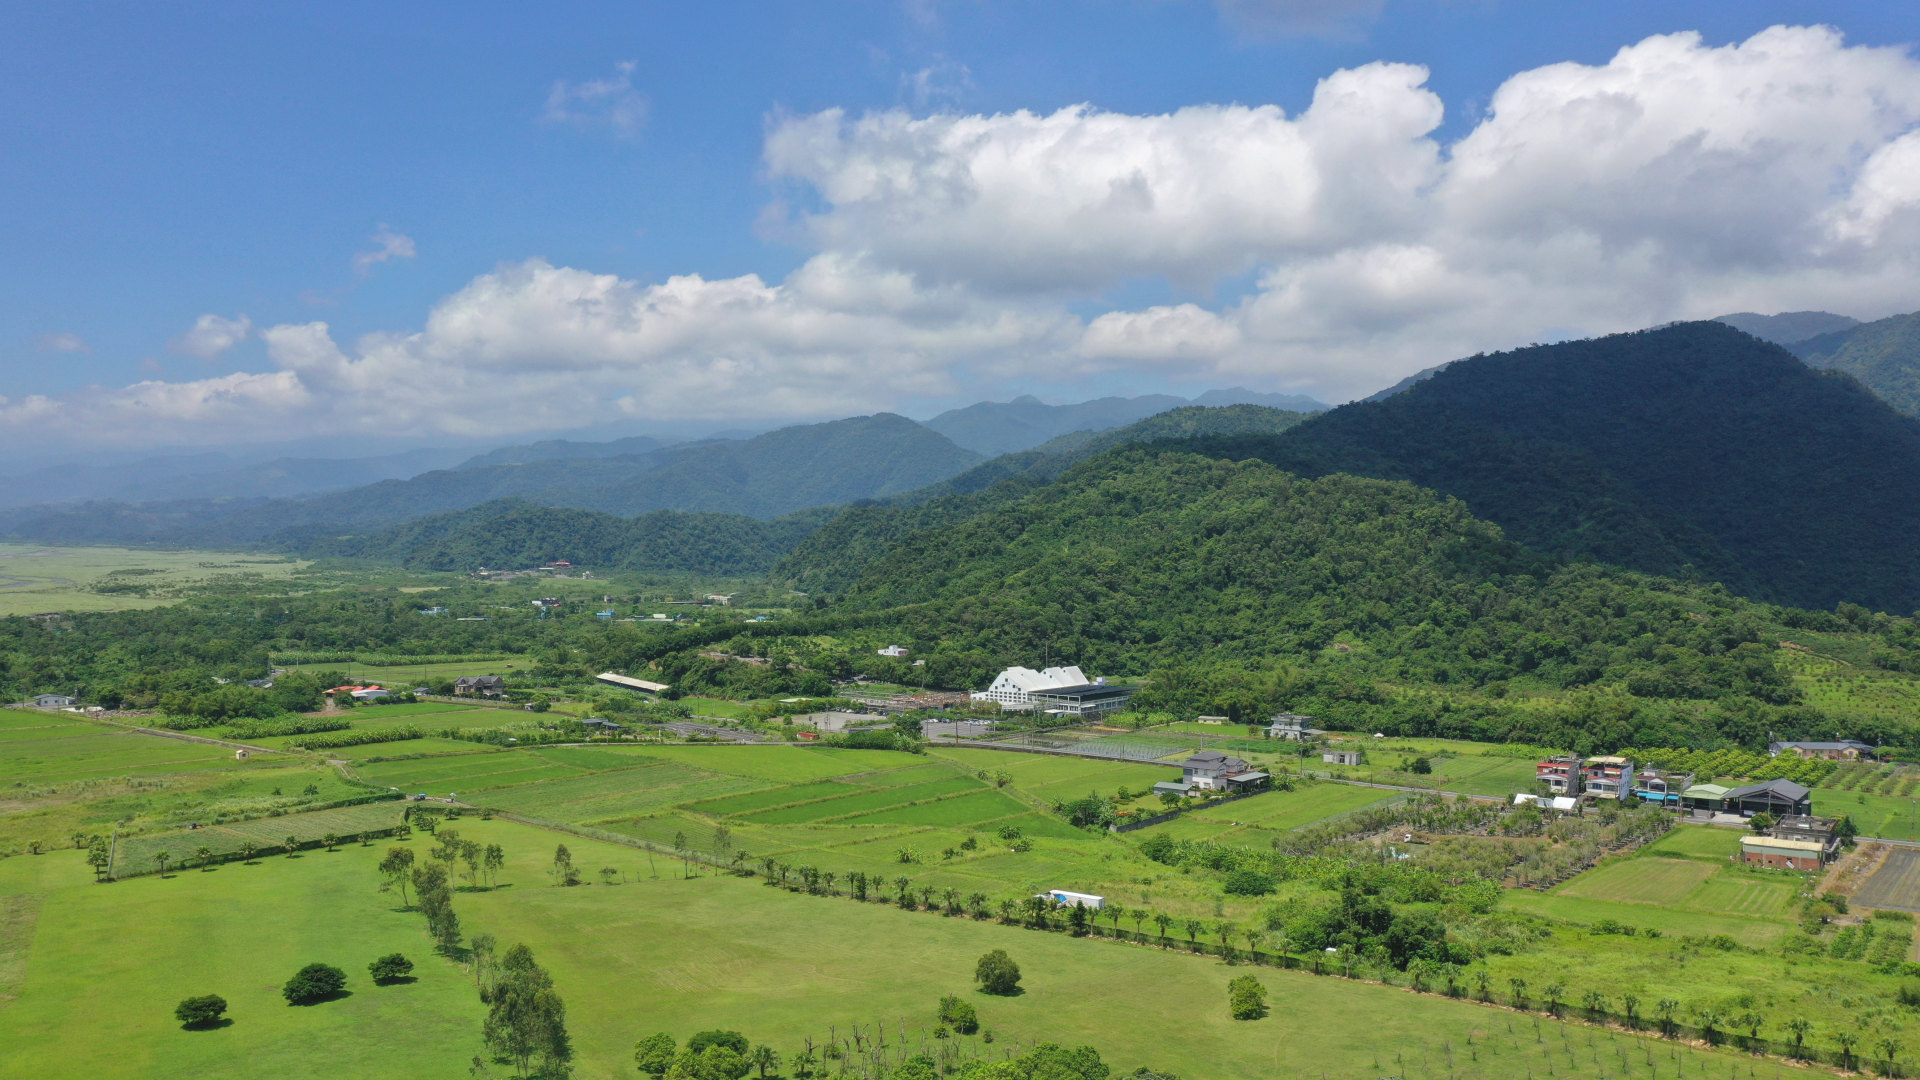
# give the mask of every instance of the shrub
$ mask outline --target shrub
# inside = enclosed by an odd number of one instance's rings
[[[977,1013],[972,1005],[955,996],[949,995],[940,999],[938,1016],[941,1022],[963,1035],[975,1034],[979,1028]]]
[[[1235,895],[1260,896],[1272,893],[1275,888],[1273,878],[1264,872],[1250,868],[1243,868],[1234,871],[1227,877],[1224,888],[1227,893]]]
[[[749,1054],[749,1043],[745,1036],[736,1031],[715,1029],[697,1033],[690,1038],[686,1046],[686,1050],[695,1054],[702,1053],[708,1046],[723,1046],[742,1056]]]
[[[214,1025],[221,1019],[227,1008],[227,1002],[219,996],[210,994],[183,999],[176,1007],[174,1014],[185,1028],[201,1028]]]
[[[1897,989],[1897,1000],[1901,1005],[1912,1008],[1920,1008],[1920,983],[1910,982],[1905,982]]]
[[[289,1004],[304,1005],[324,1000],[340,992],[345,986],[345,973],[339,968],[321,963],[313,963],[302,968],[283,986],[282,993]]]
[[[1229,982],[1229,1002],[1232,1017],[1237,1020],[1251,1020],[1267,1016],[1266,998],[1268,994],[1262,985],[1253,975],[1242,975]]]
[[[382,984],[399,980],[409,977],[413,968],[413,962],[397,952],[380,957],[369,964],[369,973],[375,983]]]
[[[977,963],[975,978],[984,992],[1003,996],[1018,993],[1021,974],[1017,965],[1004,950],[995,949],[982,956]]]
[[[1153,861],[1170,865],[1175,859],[1175,843],[1167,834],[1159,833],[1149,838],[1140,845],[1141,853]]]

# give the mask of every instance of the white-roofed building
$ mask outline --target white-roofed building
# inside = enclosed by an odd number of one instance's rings
[[[1035,694],[1040,691],[1059,688],[1087,686],[1090,682],[1078,666],[1063,666],[1036,671],[1023,667],[1011,667],[1003,671],[985,691],[975,692],[971,696],[974,701],[996,701],[1004,711],[1025,711],[1033,709],[1036,704]]]

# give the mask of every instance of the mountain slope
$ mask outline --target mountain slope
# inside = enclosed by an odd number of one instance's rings
[[[1718,323],[1708,321],[1459,360],[1389,400],[1345,406],[1278,436],[1200,440],[1205,452],[1227,457],[1256,457],[1309,477],[1338,472],[1405,480],[1459,497],[1518,541],[1544,552],[1678,575],[1701,573],[1747,595],[1822,609],[1844,600],[1902,613],[1920,607],[1920,568],[1911,555],[1920,527],[1920,424],[1895,412],[1852,380],[1810,370],[1785,351]]]
[[[530,462],[582,458],[604,458],[644,454],[667,445],[660,440],[647,436],[632,436],[604,442],[582,442],[562,439],[546,440],[535,443],[500,447],[469,458],[452,467],[456,469],[467,469],[501,465],[522,465]]]
[[[1920,417],[1920,313],[1909,313],[1798,341],[1789,348],[1812,367],[1841,371],[1853,376],[1899,411],[1909,416]]]
[[[1748,312],[1720,316],[1713,320],[1733,327],[1760,339],[1782,345],[1789,345],[1817,336],[1846,331],[1861,324],[1859,319],[1822,311],[1781,312],[1771,316]]]
[[[895,499],[850,507],[830,520],[775,567],[775,575],[793,582],[796,588],[812,593],[836,592],[849,584],[892,544],[913,533],[950,524],[992,508],[1009,504],[1055,480],[1073,463],[1121,445],[1211,435],[1274,434],[1306,421],[1308,415],[1249,404],[1220,407],[1190,406],[1173,409],[1120,428],[1097,433],[1084,431],[1058,437],[1035,449],[997,457],[963,473]]]
[[[819,524],[826,511],[807,511],[770,521],[737,515],[657,511],[630,519],[592,511],[544,507],[512,498],[416,520],[363,536],[281,535],[275,545],[312,556],[345,556],[395,562],[417,570],[466,571],[482,567],[515,568],[564,560],[596,570],[673,571],[732,576],[762,573]],[[326,527],[318,526],[298,532],[313,534]]]

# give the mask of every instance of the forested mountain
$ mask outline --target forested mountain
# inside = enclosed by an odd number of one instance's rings
[[[1920,313],[1910,313],[1800,340],[1788,347],[1812,367],[1841,371],[1851,375],[1907,416],[1920,417]]]
[[[1249,404],[1219,407],[1189,406],[1173,409],[1126,426],[1102,432],[1078,432],[1053,439],[1038,448],[996,458],[956,476],[899,497],[853,506],[826,523],[817,534],[806,539],[773,571],[805,592],[836,592],[855,580],[869,561],[912,533],[949,524],[994,507],[1004,506],[1057,479],[1073,463],[1121,445],[1213,435],[1276,434],[1309,419],[1307,414]]]
[[[818,424],[790,427],[738,442],[714,442],[606,458],[571,458],[433,472],[310,499],[227,504],[203,503],[158,507],[100,504],[33,515],[13,515],[12,536],[42,541],[135,541],[217,545],[252,544],[289,528],[316,525],[363,530],[515,496],[545,505],[589,509],[626,516],[664,509],[717,512],[769,518],[810,507],[903,493],[954,474],[978,462],[979,457],[913,421],[890,413]]]
[[[1663,574],[1714,578],[1745,595],[1824,610],[1843,600],[1897,613],[1920,609],[1920,563],[1912,556],[1920,525],[1920,423],[1898,414],[1851,379],[1811,370],[1784,350],[1712,321],[1458,360],[1391,399],[1342,407],[1280,435],[1202,439],[1195,448],[1211,455],[1264,460],[1301,475],[1352,474],[1404,480],[1464,499],[1476,514],[1502,525],[1511,537],[1545,554],[1602,561]]]
[[[1782,345],[1790,345],[1817,336],[1840,332],[1862,325],[1860,320],[1847,316],[1821,311],[1802,311],[1765,315],[1748,312],[1720,316],[1714,320],[1734,327],[1760,339]]]
[[[348,556],[398,563],[417,570],[468,571],[482,567],[517,568],[563,560],[597,570],[672,571],[731,576],[762,573],[818,526],[831,510],[809,510],[768,521],[739,515],[656,511],[630,519],[593,511],[544,507],[517,498],[403,523],[369,535],[323,536],[324,525],[275,537],[271,545],[311,556]]]
[[[1306,413],[1323,411],[1328,407],[1312,398],[1296,395],[1262,393],[1236,388],[1209,391],[1191,401],[1168,395],[1150,395],[1132,398],[1109,397],[1070,405],[1047,405],[1028,395],[1003,403],[985,402],[946,412],[926,421],[927,426],[948,436],[961,446],[991,457],[1036,448],[1052,439],[1077,432],[1094,432],[1120,427],[1162,412],[1190,405],[1208,406],[1255,405]]]
[[[1185,709],[1231,707],[1253,717],[1275,707],[1298,707],[1368,725],[1392,722],[1400,731],[1618,746],[1633,740],[1740,738],[1817,723],[1773,662],[1765,609],[1712,586],[1689,585],[1586,564],[1559,564],[1525,550],[1458,502],[1405,483],[1338,475],[1302,480],[1262,462],[1202,457],[1162,445],[1122,448],[1080,463],[1053,485],[943,527],[907,536],[879,557],[825,610],[907,641],[937,643],[940,651],[1005,659],[1069,655],[1092,672],[1155,675],[1147,701]],[[1510,683],[1596,691],[1561,710],[1457,709],[1429,698],[1389,702],[1380,684],[1504,688]]]
[[[517,465],[531,462],[583,458],[604,458],[643,454],[670,445],[650,436],[632,436],[603,442],[588,442],[556,439],[527,444],[500,447],[471,457],[455,465],[454,469],[467,469],[501,465]]]

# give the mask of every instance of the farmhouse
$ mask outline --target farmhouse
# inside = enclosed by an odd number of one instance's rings
[[[495,675],[465,676],[456,679],[454,683],[454,694],[461,696],[502,697],[506,691],[503,677]]]
[[[1181,786],[1187,789],[1223,791],[1251,790],[1266,786],[1270,776],[1266,773],[1252,770],[1246,760],[1214,750],[1201,750],[1182,763],[1183,777]]]
[[[1803,758],[1817,758],[1829,760],[1855,760],[1874,757],[1875,748],[1868,744],[1852,740],[1834,741],[1777,741],[1769,743],[1769,754],[1774,757],[1784,752],[1792,752]]]
[[[1584,759],[1577,755],[1566,755],[1543,760],[1536,765],[1536,780],[1554,795],[1616,799],[1636,791],[1635,764],[1631,759],[1617,756],[1603,756]]]
[[[612,734],[625,730],[624,725],[602,718],[589,718],[581,722],[592,733]]]
[[[350,690],[352,700],[359,702],[379,700],[390,696],[390,692],[384,688],[376,686],[369,686]]]
[[[905,647],[897,645],[888,645],[877,650],[878,655],[897,658],[907,656],[910,650]]]
[[[1730,789],[1722,785],[1707,783],[1689,786],[1682,790],[1681,804],[1683,809],[1719,812],[1725,808],[1727,795]]]
[[[604,672],[596,677],[596,681],[623,688],[654,694],[663,694],[671,688],[668,684],[638,679],[612,672]]]
[[[1811,792],[1807,787],[1786,779],[1776,779],[1735,788],[1727,792],[1724,798],[1724,809],[1749,817],[1762,812],[1778,817],[1811,815]]]
[[[1800,815],[1784,817],[1763,836],[1742,837],[1742,860],[1748,864],[1802,870],[1816,870],[1837,857],[1840,847],[1835,821],[1829,819]]]
[[[76,704],[76,699],[70,695],[52,694],[41,694],[34,698],[34,706],[41,708],[60,708],[69,707]]]
[[[1316,732],[1308,726],[1313,719],[1309,716],[1282,712],[1271,717],[1268,732],[1270,738],[1303,741]]]
[[[1653,802],[1678,806],[1682,799],[1682,793],[1694,780],[1693,774],[1670,773],[1652,769],[1642,769],[1635,772],[1633,783],[1633,792],[1637,797]]]
[[[1363,764],[1364,754],[1361,750],[1336,750],[1323,751],[1322,761],[1326,763],[1347,766],[1357,766]]]

